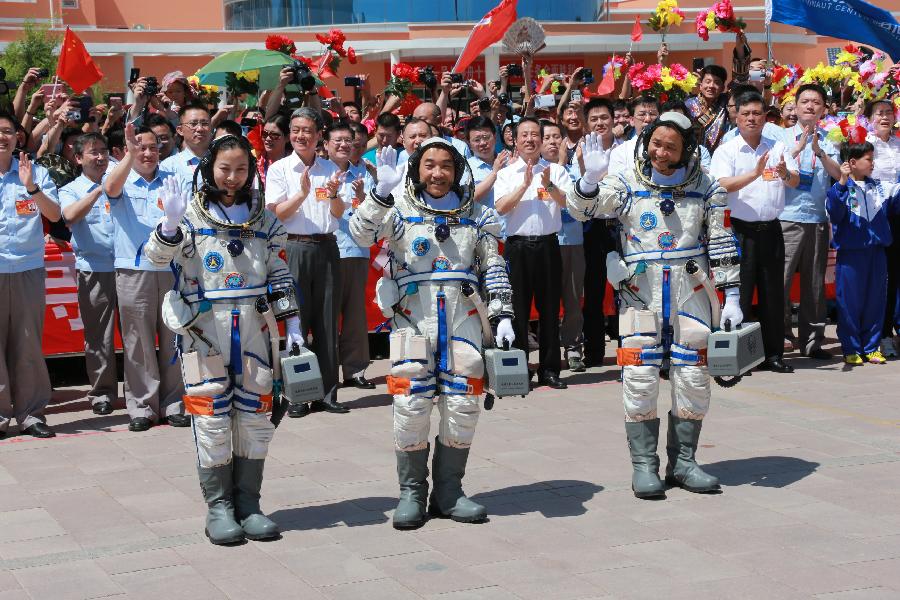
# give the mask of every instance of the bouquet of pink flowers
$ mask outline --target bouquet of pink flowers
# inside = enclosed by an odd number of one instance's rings
[[[647,66],[643,63],[637,63],[628,70],[628,76],[633,88],[641,92],[646,92],[654,96],[662,103],[672,100],[684,100],[692,93],[699,79],[685,67],[677,63],[667,66],[656,64]]]
[[[709,41],[709,30],[716,30],[723,33],[732,32],[739,33],[745,29],[747,25],[741,18],[735,17],[733,5],[730,0],[720,0],[713,5],[707,12],[700,12],[695,20],[697,34],[705,41]]]

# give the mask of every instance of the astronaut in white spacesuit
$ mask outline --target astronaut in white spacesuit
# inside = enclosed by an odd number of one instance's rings
[[[223,544],[249,539],[266,539],[279,536],[278,526],[261,513],[259,503],[265,457],[275,428],[268,416],[273,407],[273,375],[272,336],[278,336],[274,319],[285,320],[289,343],[302,344],[293,281],[286,264],[283,247],[286,235],[282,225],[265,207],[253,182],[257,171],[247,141],[230,135],[216,140],[197,168],[201,185],[190,200],[172,177],[164,183],[161,199],[165,215],[144,247],[145,255],[156,265],[171,264],[176,274],[176,288],[166,294],[162,315],[168,327],[179,335],[185,394],[185,411],[191,414],[199,461],[198,470],[202,490],[209,509],[206,521],[206,533],[212,543]]]
[[[621,254],[614,252],[607,255],[608,280],[620,292],[620,346],[617,363],[623,368],[623,390],[626,432],[634,469],[632,488],[638,498],[664,497],[665,488],[658,475],[659,459],[656,453],[660,422],[657,414],[660,368],[669,370],[672,390],[672,407],[669,413],[666,482],[698,493],[719,490],[718,479],[699,468],[695,458],[701,427],[710,402],[710,380],[706,362],[707,341],[712,328],[728,321],[736,327],[743,319],[739,306],[739,250],[731,230],[725,189],[702,171],[691,122],[681,114],[668,112],[644,130],[636,144],[635,168],[600,180],[610,158],[593,134],[584,143],[585,172],[568,199],[570,215],[583,221],[598,213],[615,213],[621,223]],[[725,290],[725,307],[721,310],[715,289]]]
[[[393,396],[394,434],[401,497],[392,522],[397,529],[416,528],[426,521],[430,415],[436,397],[441,416],[433,463],[433,489],[427,513],[467,523],[485,520],[486,508],[466,498],[461,483],[479,414],[484,375],[482,341],[513,342],[512,317],[512,294],[503,257],[497,253],[501,224],[495,211],[474,201],[472,175],[466,160],[445,139],[432,138],[424,142],[410,158],[403,183],[393,149],[383,148],[378,157],[377,184],[350,220],[350,230],[357,243],[367,246],[385,238],[390,260],[376,288],[376,301],[392,326],[388,389]],[[496,333],[484,331],[478,310],[482,310]]]

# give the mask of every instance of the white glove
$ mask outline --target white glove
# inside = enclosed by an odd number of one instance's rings
[[[502,318],[497,325],[497,331],[495,341],[497,347],[501,349],[504,345],[504,341],[508,342],[509,346],[511,347],[515,340],[515,336],[511,319],[507,318]]]
[[[388,196],[397,186],[401,180],[401,174],[396,164],[397,158],[397,151],[392,147],[384,147],[376,154],[377,176],[377,182],[375,192],[378,196],[383,198]]]
[[[621,283],[630,277],[629,271],[625,263],[618,252],[613,251],[606,254],[606,260],[607,278],[612,287],[618,288]]]
[[[300,328],[300,322],[298,317],[294,316],[287,319],[285,324],[286,336],[286,347],[289,352],[295,343],[301,348],[305,346],[305,341]]]
[[[398,284],[395,280],[386,277],[382,277],[376,282],[375,293],[375,301],[384,316],[387,318],[393,317],[394,313],[393,307],[400,301],[400,296]]]
[[[162,203],[165,216],[161,222],[161,229],[163,234],[167,236],[171,236],[175,234],[182,219],[187,209],[188,199],[186,195],[182,190],[177,181],[174,177],[167,177],[164,181],[162,186],[160,198]]]
[[[740,307],[739,298],[740,292],[738,287],[734,287],[725,289],[725,302],[724,307],[721,313],[719,328],[724,329],[726,320],[730,320],[730,325],[732,330],[742,323],[743,319],[743,314]]]
[[[607,150],[603,149],[602,139],[595,131],[585,137],[582,148],[583,153],[584,171],[582,179],[586,187],[592,189],[603,179],[607,172],[609,163],[611,148]]]

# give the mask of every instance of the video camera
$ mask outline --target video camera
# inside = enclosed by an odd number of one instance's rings
[[[286,68],[294,74],[291,83],[298,84],[305,93],[315,88],[316,82],[315,78],[312,74],[308,65],[300,61],[295,61],[294,63]]]
[[[149,76],[144,79],[144,95],[149,96],[155,96],[160,90],[159,84],[157,78],[154,76]]]
[[[506,66],[507,77],[523,76],[523,71],[521,65],[515,64],[510,64]]]
[[[429,66],[418,70],[418,77],[420,82],[428,88],[432,88],[436,87],[437,83],[437,78],[433,70],[433,67],[429,65]]]

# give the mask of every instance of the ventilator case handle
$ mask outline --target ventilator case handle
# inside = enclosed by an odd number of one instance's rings
[[[731,388],[738,384],[741,380],[743,376],[739,375],[733,377],[727,378],[720,376],[713,377],[715,381],[720,387],[727,388]],[[730,319],[726,319],[723,324],[724,331],[729,332],[732,330],[731,321]]]
[[[300,348],[298,343],[294,342],[291,347],[289,353],[290,356],[298,356],[300,353]]]

